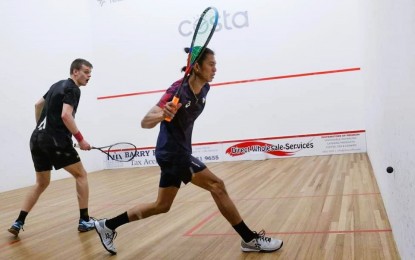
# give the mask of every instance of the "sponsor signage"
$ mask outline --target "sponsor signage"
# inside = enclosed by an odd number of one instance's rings
[[[366,152],[366,141],[365,130],[358,130],[354,131],[337,132],[278,137],[264,138],[255,139],[206,143],[193,144],[193,156],[205,163],[227,161],[250,160],[261,160],[277,158],[282,158],[323,155],[355,153],[362,153]],[[131,162],[120,162],[109,160],[106,156],[104,159],[105,168],[109,169],[118,168],[139,167],[158,166],[155,157],[155,152],[154,148],[138,148],[137,155]]]

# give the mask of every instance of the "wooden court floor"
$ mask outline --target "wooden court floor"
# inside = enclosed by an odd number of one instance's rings
[[[224,180],[229,193],[249,227],[258,231],[264,229],[268,235],[284,239],[283,249],[273,253],[243,253],[240,249],[240,238],[219,212],[209,193],[190,184],[181,188],[170,212],[119,227],[115,242],[118,252],[117,256],[112,256],[104,250],[95,231],[78,234],[77,223],[79,215],[73,177],[52,182],[27,218],[19,239],[15,239],[7,230],[17,216],[27,188],[0,193],[0,259],[155,259],[366,259],[400,259],[382,200],[367,154],[352,154],[251,161],[223,162],[208,165],[212,171]],[[112,217],[139,203],[151,202],[156,198],[158,185],[159,171],[158,167],[98,171],[89,174],[90,192],[90,215],[97,218]]]

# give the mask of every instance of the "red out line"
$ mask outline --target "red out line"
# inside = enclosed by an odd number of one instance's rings
[[[233,84],[237,84],[253,82],[261,81],[274,80],[281,79],[298,77],[311,76],[327,74],[338,73],[356,71],[361,69],[359,68],[347,68],[349,69],[332,70],[328,71],[324,71],[307,73],[297,74],[287,75],[281,76],[269,77],[254,79],[235,81],[220,83],[211,84],[211,86],[219,86]]]
[[[310,76],[314,76],[318,75],[338,73],[357,71],[361,69],[357,67],[355,68],[351,68],[335,70],[324,71],[305,73],[288,75],[269,77],[260,78],[235,81],[224,82],[220,83],[215,83],[211,84],[211,87],[215,87],[227,85],[238,84],[263,81],[283,79],[290,78]],[[114,95],[97,97],[98,100],[117,98],[127,97],[131,96],[151,94],[156,93],[165,92],[165,89],[161,90],[158,90],[139,92],[130,93]]]

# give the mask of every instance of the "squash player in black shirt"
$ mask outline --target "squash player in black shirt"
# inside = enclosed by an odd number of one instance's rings
[[[26,217],[50,183],[51,171],[53,167],[56,170],[63,168],[75,178],[78,202],[80,211],[80,215],[78,231],[85,232],[94,229],[94,220],[89,217],[88,209],[89,189],[87,175],[79,156],[73,145],[72,138],[73,135],[77,141],[81,150],[90,150],[91,146],[83,137],[75,122],[75,116],[80,98],[80,86],[86,86],[91,76],[91,72],[93,67],[91,63],[83,59],[77,59],[72,62],[70,69],[70,78],[59,81],[51,86],[47,92],[35,105],[35,116],[37,124],[30,139],[30,148],[36,174],[36,183],[28,193],[18,217],[8,231],[16,236],[23,227]]]

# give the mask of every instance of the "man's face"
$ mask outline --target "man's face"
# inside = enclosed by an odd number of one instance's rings
[[[91,68],[84,65],[82,65],[80,70],[74,70],[73,73],[72,79],[75,81],[76,85],[81,86],[86,86],[91,76],[91,72],[92,70]]]

